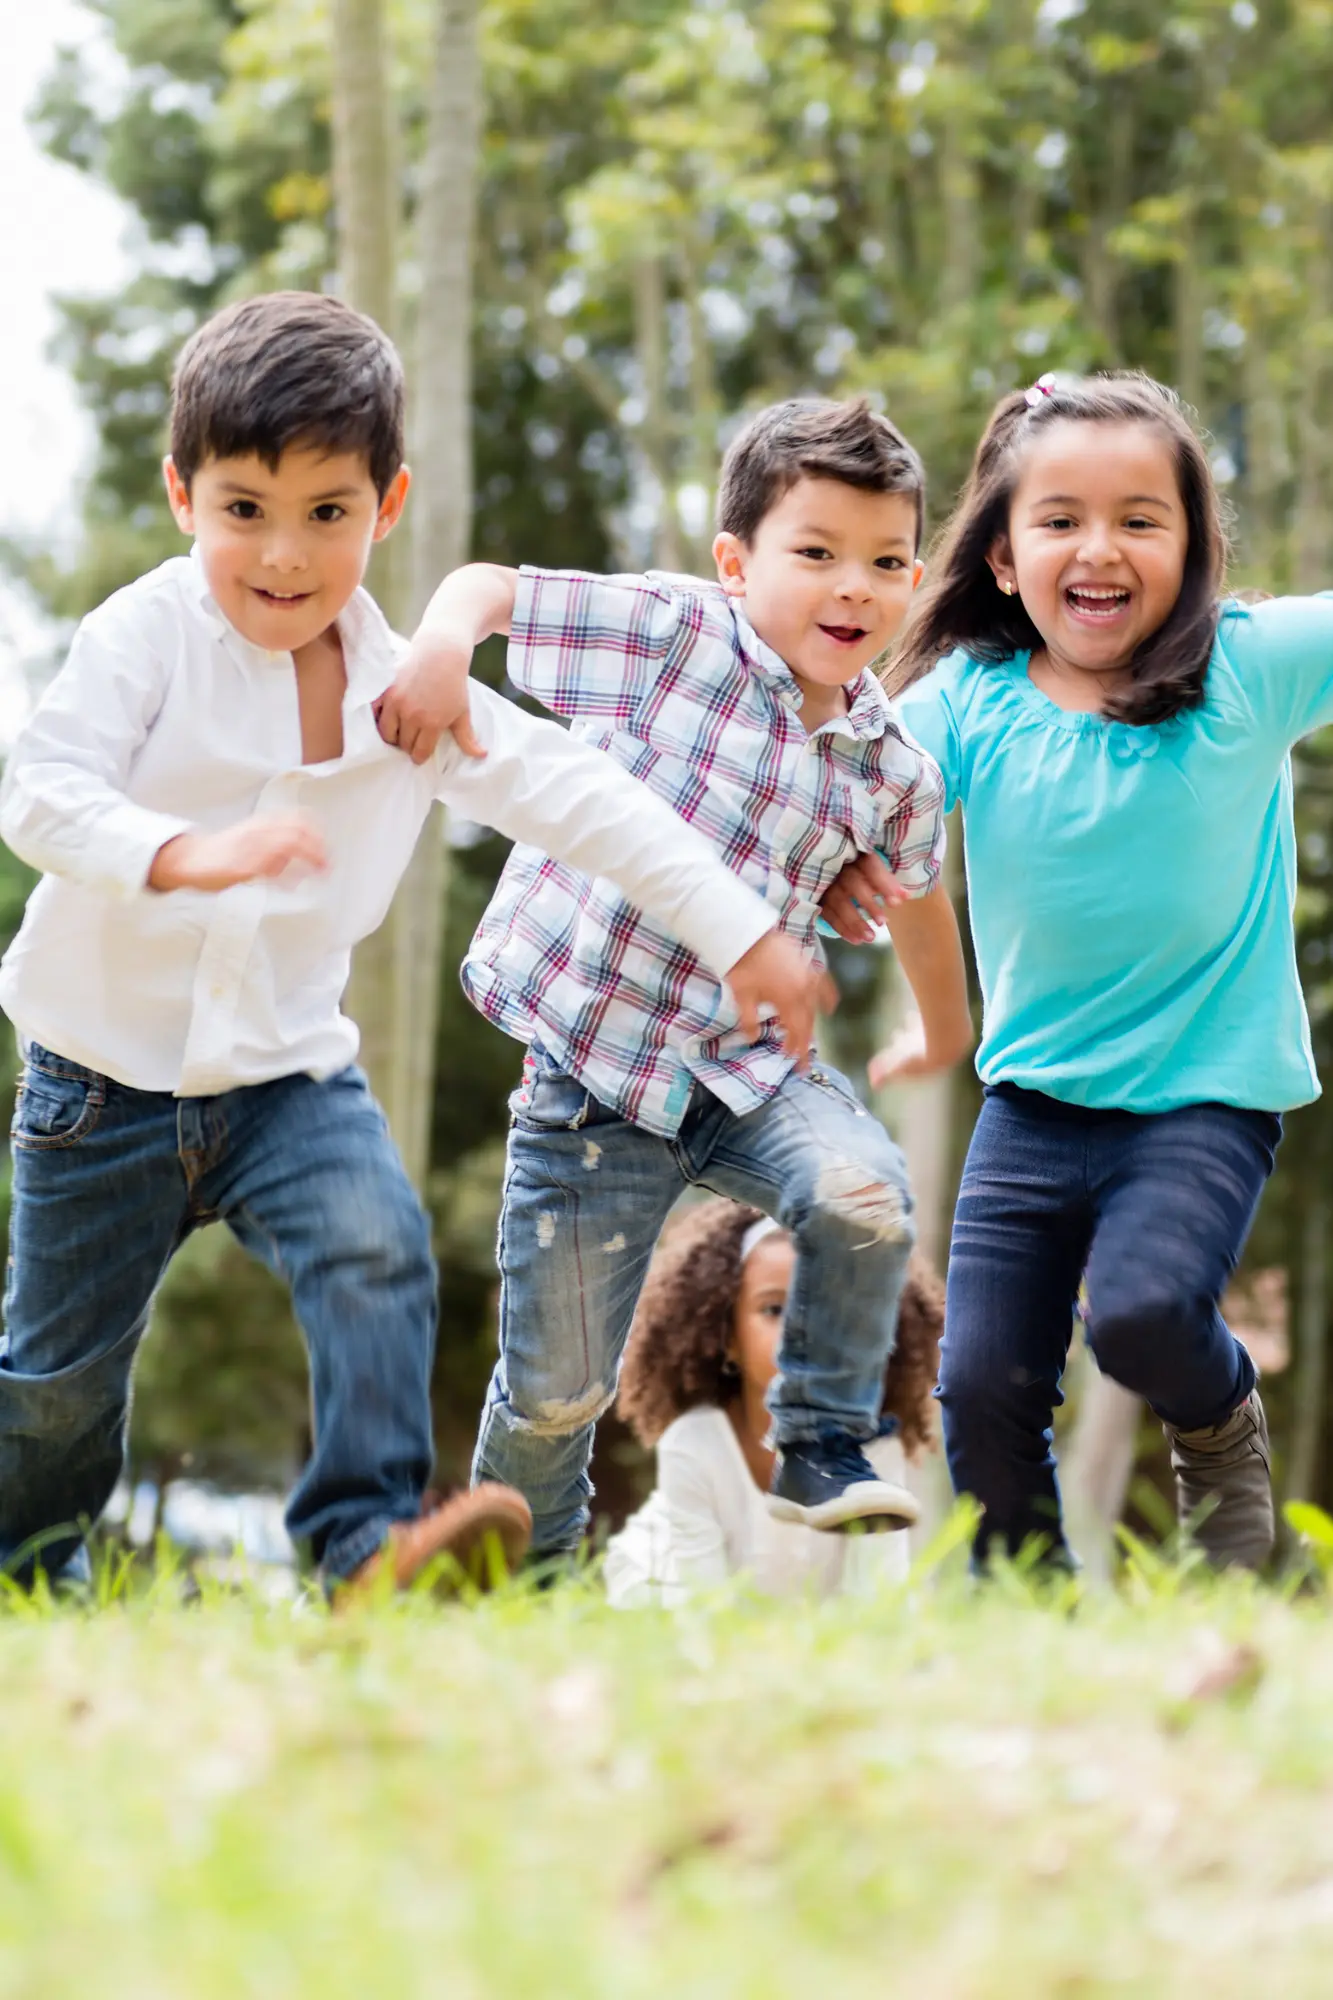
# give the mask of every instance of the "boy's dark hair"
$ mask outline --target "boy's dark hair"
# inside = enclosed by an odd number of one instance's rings
[[[178,358],[172,385],[171,454],[186,489],[206,459],[256,455],[274,471],[284,452],[294,447],[360,454],[382,500],[404,458],[404,380],[400,359],[390,339],[372,319],[332,297],[308,292],[276,292],[243,300],[220,310],[195,331]]]
[[[1132,686],[1107,700],[1105,713],[1114,720],[1141,725],[1159,723],[1202,703],[1229,553],[1223,515],[1207,454],[1178,396],[1145,374],[1125,371],[1080,378],[1046,377],[1037,390],[1013,392],[992,413],[958,504],[932,551],[927,579],[917,597],[901,647],[886,680],[892,692],[899,692],[957,646],[983,664],[999,664],[1018,652],[1039,649],[1042,639],[1018,596],[1002,595],[986,562],[987,550],[1008,530],[1011,501],[1020,476],[1025,447],[1055,423],[1148,424],[1159,430],[1171,448],[1187,522],[1188,540],[1181,590],[1167,620],[1139,646],[1130,664]]]
[[[924,525],[925,472],[917,453],[888,418],[878,414],[863,396],[846,402],[797,398],[769,406],[756,414],[733,440],[724,457],[719,478],[716,525],[749,545],[765,516],[802,477],[835,480],[870,492],[900,494],[915,500],[917,546],[920,542]]]
[[[676,1416],[702,1404],[724,1407],[740,1394],[740,1381],[727,1357],[742,1274],[741,1242],[761,1211],[720,1198],[699,1205],[663,1234],[649,1267],[629,1335],[618,1391],[618,1413],[645,1447],[652,1447]],[[904,1448],[911,1456],[935,1446],[933,1390],[937,1377],[944,1312],[944,1287],[925,1259],[913,1252],[901,1302],[896,1346],[884,1377],[883,1412],[896,1418]]]

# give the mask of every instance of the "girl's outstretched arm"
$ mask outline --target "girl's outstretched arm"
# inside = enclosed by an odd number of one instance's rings
[[[938,886],[923,897],[888,908],[883,914],[903,971],[916,1001],[920,1021],[874,1058],[870,1067],[871,1082],[876,1085],[929,1075],[951,1067],[971,1049],[974,1039],[961,942],[951,899],[944,887]]]

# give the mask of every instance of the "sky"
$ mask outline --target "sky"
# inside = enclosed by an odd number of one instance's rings
[[[59,46],[82,42],[98,32],[97,23],[72,0],[0,0],[0,186],[5,190],[0,209],[0,425],[0,533],[55,541],[71,534],[79,477],[88,460],[92,433],[69,379],[46,352],[56,326],[52,293],[112,290],[128,270],[125,252],[126,210],[105,190],[45,156],[27,128],[26,113]],[[43,649],[44,627],[22,595],[0,582],[0,739],[10,735],[23,706],[22,661]]]

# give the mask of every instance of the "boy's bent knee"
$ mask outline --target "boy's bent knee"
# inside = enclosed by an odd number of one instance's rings
[[[534,1437],[559,1437],[581,1432],[591,1426],[611,1406],[615,1390],[599,1382],[573,1397],[525,1398],[522,1405],[511,1395],[507,1406],[511,1427]]]
[[[889,1244],[908,1251],[916,1239],[910,1195],[901,1181],[887,1177],[878,1177],[865,1165],[852,1161],[834,1160],[821,1167],[814,1183],[812,1213],[829,1218],[871,1243]]]

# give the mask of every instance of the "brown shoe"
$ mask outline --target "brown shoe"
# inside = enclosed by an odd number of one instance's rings
[[[483,1591],[496,1583],[495,1558],[502,1558],[505,1573],[513,1573],[529,1546],[533,1519],[527,1502],[519,1492],[497,1482],[486,1482],[425,1510],[416,1520],[394,1523],[383,1547],[348,1577],[338,1590],[339,1603],[374,1593],[387,1566],[395,1589],[406,1589],[437,1557],[451,1558],[441,1566],[440,1587],[449,1592],[466,1582]]]
[[[1267,1423],[1257,1388],[1219,1425],[1186,1432],[1164,1424],[1177,1484],[1179,1518],[1212,1567],[1259,1569],[1272,1552],[1275,1536]]]

